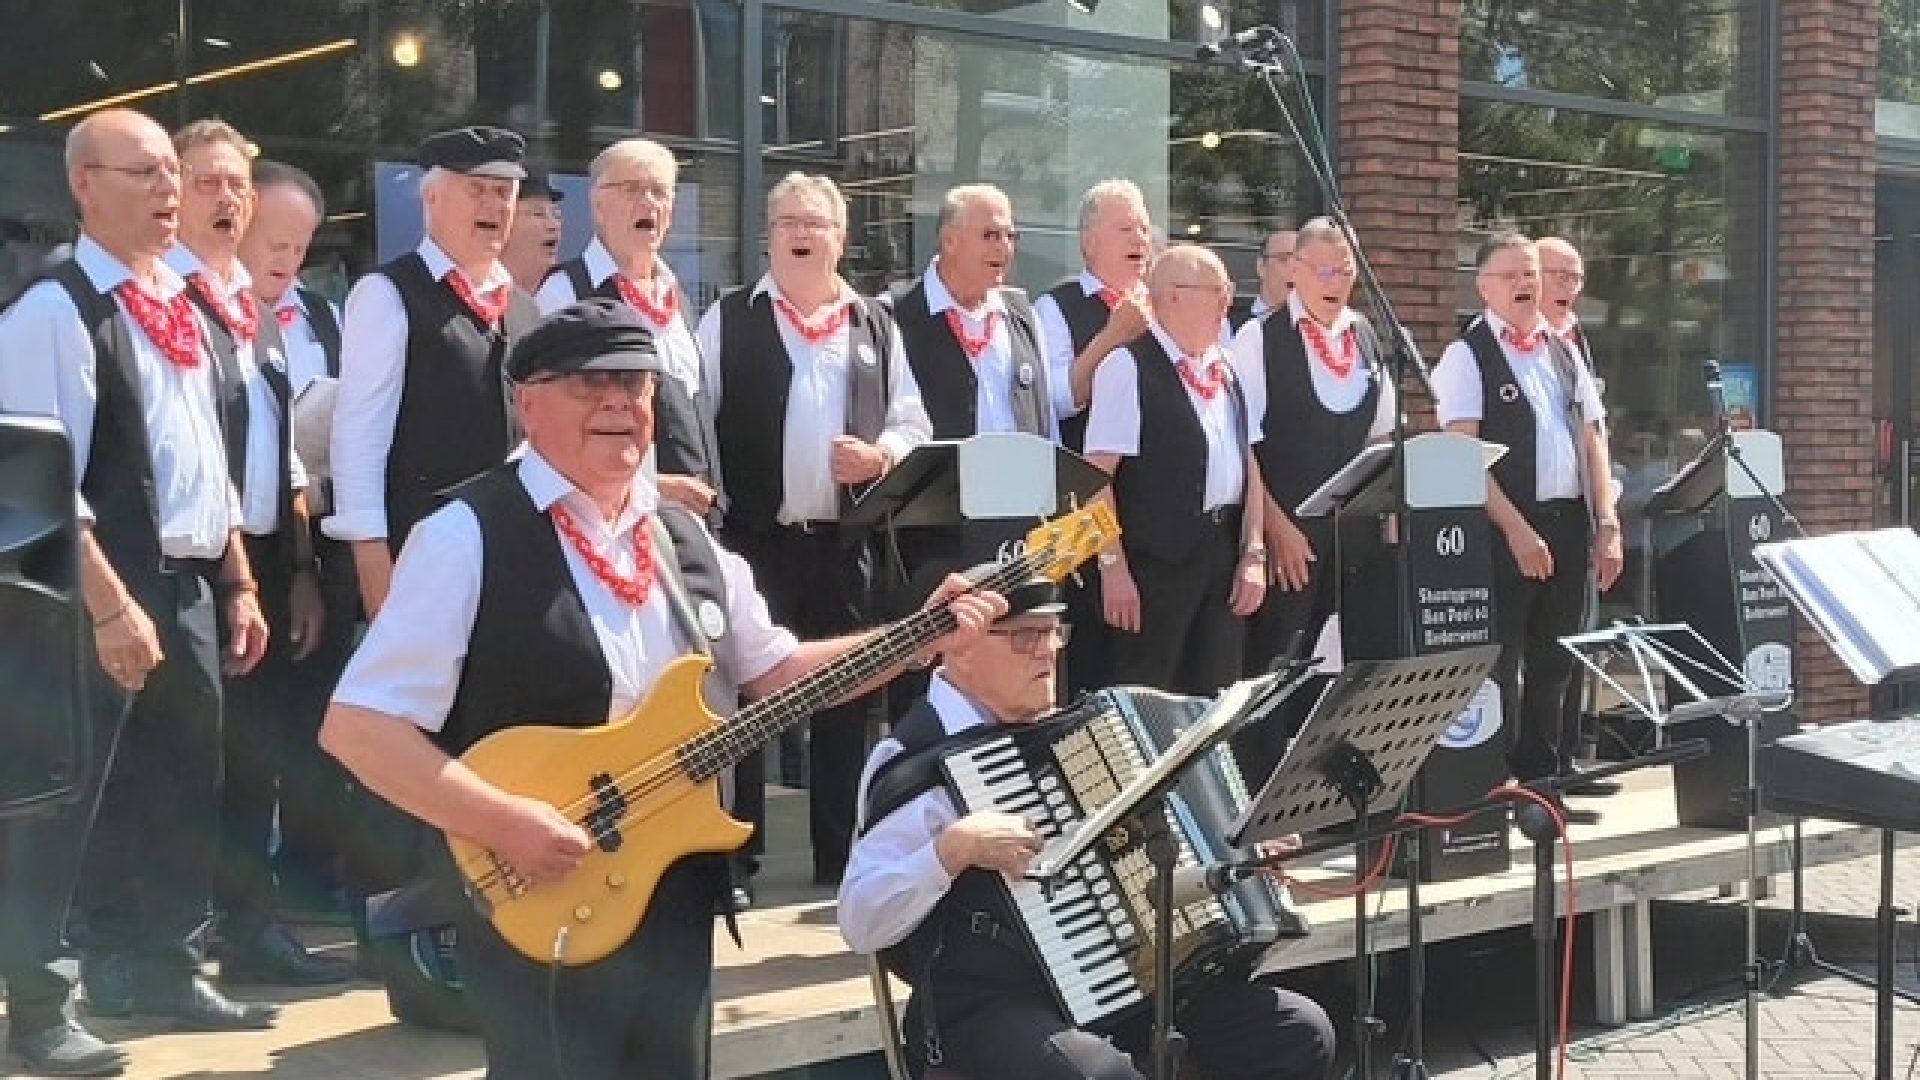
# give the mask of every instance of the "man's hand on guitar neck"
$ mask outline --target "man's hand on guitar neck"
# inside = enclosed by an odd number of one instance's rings
[[[929,611],[945,605],[956,621],[956,628],[932,643],[929,647],[934,653],[941,653],[977,642],[999,618],[1005,615],[1008,609],[1006,599],[1000,593],[977,589],[968,579],[959,574],[949,574],[931,595],[923,607]]]
[[[487,847],[517,874],[535,885],[564,879],[575,870],[592,846],[592,841],[584,829],[545,801],[503,793],[497,811],[497,820],[484,841]]]

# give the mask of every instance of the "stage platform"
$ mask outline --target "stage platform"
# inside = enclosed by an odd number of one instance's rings
[[[762,880],[762,907],[741,918],[744,951],[718,932],[715,1077],[750,1077],[870,1053],[880,1045],[863,961],[845,951],[833,923],[831,898],[805,885],[807,857],[791,842],[806,830],[804,793],[780,791],[773,797],[773,849],[792,853],[771,857]],[[1599,1020],[1616,1024],[1650,1011],[1655,987],[1647,927],[1650,900],[1738,883],[1745,875],[1745,834],[1678,829],[1664,769],[1627,777],[1627,790],[1612,798],[1575,800],[1574,807],[1601,811],[1599,823],[1574,826],[1577,904],[1582,913],[1595,913],[1596,970],[1578,975],[1596,980]],[[170,1034],[139,1023],[102,1022],[99,1031],[132,1051],[135,1080],[227,1080],[271,1074],[278,1080],[381,1078],[448,1080],[481,1076],[479,1044],[471,1038],[422,1032],[391,1023],[380,990],[364,984],[338,993],[286,995],[287,1011],[280,1029],[260,1034]],[[1516,834],[1516,868],[1503,874],[1423,887],[1424,931],[1428,941],[1455,938],[1530,921],[1530,854]],[[1269,969],[1290,970],[1351,959],[1353,902],[1336,900],[1307,905],[1315,930],[1307,939],[1283,943],[1268,956]],[[1877,846],[1870,830],[1808,822],[1806,864],[1816,866],[1872,854]],[[1396,889],[1389,894],[1373,939],[1383,950],[1405,947],[1403,895]],[[1789,866],[1788,830],[1769,829],[1759,838],[1762,874],[1784,874]],[[1303,869],[1308,879],[1340,880],[1322,868]]]

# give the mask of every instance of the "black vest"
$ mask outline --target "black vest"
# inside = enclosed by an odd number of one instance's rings
[[[1482,395],[1479,438],[1504,445],[1509,449],[1490,470],[1504,494],[1525,516],[1532,517],[1537,513],[1536,414],[1524,388],[1520,385],[1489,322],[1484,316],[1474,319],[1463,335],[1479,367]],[[1549,331],[1544,338],[1554,356],[1556,369],[1572,371],[1576,363],[1566,345]],[[1576,387],[1566,384],[1563,388],[1570,404]],[[1569,420],[1568,427],[1577,441],[1579,428]]]
[[[154,475],[139,387],[132,335],[111,294],[99,292],[77,262],[70,258],[51,266],[43,277],[65,289],[93,343],[95,362],[95,412],[86,469],[78,485],[94,516],[93,533],[106,558],[140,604],[150,612],[161,599],[155,591],[161,579],[162,565]]]
[[[932,424],[932,438],[942,440],[964,439],[977,434],[978,379],[975,365],[966,355],[945,317],[931,314],[923,277],[891,303],[924,405]],[[1049,440],[1053,439],[1052,406],[1045,358],[1041,355],[1032,307],[1018,290],[999,290],[1005,308],[1012,374],[1009,398],[1017,430]]]
[[[528,723],[587,728],[607,723],[613,683],[603,654],[549,516],[536,509],[513,463],[505,463],[458,487],[449,497],[466,503],[476,515],[482,538],[482,574],[479,601],[455,697],[435,743],[455,757],[492,732]],[[681,508],[663,504],[658,514],[671,539],[679,575],[694,604],[714,603],[725,611],[725,581],[715,549],[698,521]],[[683,636],[701,631],[674,620]],[[724,709],[732,702],[711,702]]]
[[[516,427],[502,365],[513,341],[538,319],[533,300],[515,286],[500,329],[489,332],[445,281],[433,279],[418,252],[410,252],[378,269],[393,282],[406,313],[408,330],[400,404],[386,467],[386,505],[389,545],[396,556],[412,526],[439,506],[449,488],[503,461],[516,444]]]
[[[1186,559],[1207,532],[1200,527],[1204,510],[1208,447],[1206,433],[1171,358],[1151,331],[1128,346],[1136,365],[1139,420],[1138,453],[1120,460],[1112,483],[1116,509],[1124,527],[1122,541],[1129,552],[1139,551],[1173,563]],[[1245,400],[1229,365],[1225,387],[1237,409],[1236,435],[1245,427]]]
[[[754,296],[752,286],[725,293],[719,302],[721,333],[719,407],[715,422],[722,475],[730,499],[726,519],[728,527],[760,532],[775,525],[783,496],[784,429],[793,367],[776,324],[771,292]],[[848,411],[845,432],[871,444],[884,432],[890,389],[888,376],[892,319],[878,304],[857,297],[848,327],[849,362]],[[840,510],[845,513],[851,498],[843,487]]]
[[[655,448],[657,469],[660,473],[695,477],[721,491],[715,506],[724,511],[724,486],[715,467],[717,441],[709,399],[704,394],[697,401],[680,380],[664,373],[655,386]],[[623,301],[615,276],[610,276],[597,287],[592,284],[582,256],[561,264],[556,270],[566,275],[576,298],[601,297]],[[686,297],[674,284],[682,319],[689,317]]]
[[[1370,376],[1367,390],[1356,407],[1347,413],[1332,412],[1321,400],[1313,385],[1312,366],[1316,361],[1309,357],[1301,333],[1289,322],[1290,310],[1283,307],[1263,317],[1262,324],[1267,401],[1260,442],[1253,449],[1268,491],[1287,514],[1292,515],[1300,503],[1364,447],[1376,413],[1381,390],[1378,340],[1364,315],[1355,322],[1360,354],[1359,364]]]
[[[1002,987],[1028,989],[1046,985],[1035,954],[1020,946],[1019,920],[996,873],[970,867],[957,876],[943,897],[907,938],[878,954],[887,969],[922,992],[934,993],[934,1015],[950,1015]],[[1004,733],[1006,729],[987,724],[948,736],[935,708],[922,696],[895,725],[892,736],[904,750],[876,772],[868,787],[866,821],[869,828],[920,794],[943,785],[938,760],[963,747]],[[975,935],[970,927],[976,911],[992,919],[1002,933],[992,940]],[[1043,730],[1038,726],[1021,729],[1021,733]]]
[[[199,290],[190,286],[189,292],[209,329],[209,350],[216,359],[220,376],[216,383],[230,476],[236,490],[244,493],[251,417],[248,390],[238,353],[239,343],[225,313]],[[276,316],[261,304],[253,353],[254,362],[278,407],[275,441],[280,458],[276,473],[277,535],[285,564],[292,565],[293,492],[289,467],[292,450],[290,414],[292,397],[286,364],[284,345]]]
[[[1088,295],[1082,290],[1079,278],[1075,277],[1058,284],[1044,294],[1053,298],[1068,329],[1073,356],[1077,358],[1105,326],[1111,311],[1098,294]],[[1060,430],[1063,444],[1077,453],[1084,449],[1084,436],[1089,410],[1084,409],[1073,416],[1060,418]]]
[[[327,299],[318,293],[303,287],[295,287],[302,302],[309,327],[322,348],[328,375],[337,379],[339,372],[342,332],[331,305]]]

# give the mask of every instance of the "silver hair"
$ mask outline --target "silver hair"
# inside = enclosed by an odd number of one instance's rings
[[[1083,237],[1093,228],[1101,211],[1111,201],[1129,201],[1145,207],[1144,195],[1136,183],[1123,178],[1110,178],[1094,185],[1085,192],[1081,201],[1079,216],[1079,231]]]
[[[830,177],[793,171],[787,174],[770,189],[767,196],[766,213],[769,223],[775,217],[778,204],[790,196],[811,196],[825,202],[830,209],[836,226],[844,230],[847,223],[847,200]]]
[[[942,198],[937,224],[938,231],[944,232],[956,222],[961,214],[974,204],[989,199],[996,199],[1010,206],[1010,200],[1003,190],[991,184],[978,183],[957,186],[948,190]]]
[[[614,142],[603,149],[593,160],[589,167],[590,183],[597,184],[614,165],[627,164],[664,174],[670,186],[677,182],[677,162],[670,150],[657,142],[641,138],[632,138]]]

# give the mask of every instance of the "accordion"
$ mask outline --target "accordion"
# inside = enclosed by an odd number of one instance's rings
[[[1228,748],[1217,746],[1186,771],[1166,797],[1140,812],[1160,819],[1126,818],[1049,883],[1000,879],[1063,1012],[1077,1027],[1098,1028],[1150,1000],[1154,987],[1154,868],[1146,847],[1148,835],[1164,831],[1177,845],[1180,866],[1195,866],[1232,856],[1221,837],[1249,797]],[[947,756],[940,765],[961,813],[993,811],[1024,816],[1050,842],[1108,803],[1209,706],[1207,701],[1138,688],[1114,688],[1090,695],[1040,725],[1015,729]],[[1197,979],[1228,971],[1246,972],[1281,934],[1286,895],[1272,879],[1259,875],[1239,881],[1225,892],[1188,901],[1174,912],[1173,968],[1176,993]]]

